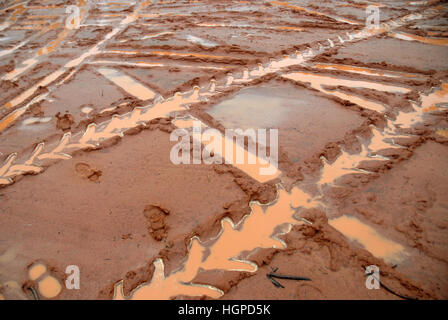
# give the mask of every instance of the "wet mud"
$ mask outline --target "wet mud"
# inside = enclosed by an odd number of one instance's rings
[[[446,4],[439,1],[375,1],[382,13],[379,28],[365,28],[366,1],[232,1],[120,2],[6,1],[0,12],[0,299],[402,299],[444,299],[448,298],[446,239],[448,115],[448,89]],[[259,170],[267,165],[258,158],[254,165],[238,164],[224,150],[226,145],[250,158],[249,139],[238,145],[225,137],[226,129],[278,129],[278,162],[270,175],[261,175]],[[214,128],[223,146],[212,154],[225,161],[212,164],[173,164],[169,157],[175,142],[169,136],[178,128],[194,134],[187,151],[195,152],[194,124],[200,123],[200,132]],[[366,267],[378,265],[382,282],[396,293],[366,289]],[[66,290],[66,266],[75,265],[81,269],[81,290]],[[273,272],[308,278],[312,281],[280,281],[284,288],[277,288],[265,275]],[[80,7],[79,28],[65,10],[68,4]],[[198,145],[205,149],[209,144],[201,140]]]

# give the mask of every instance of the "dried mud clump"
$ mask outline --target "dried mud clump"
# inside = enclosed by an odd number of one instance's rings
[[[148,231],[151,236],[157,241],[161,241],[161,240],[166,238],[167,234],[168,228],[166,221],[166,218],[169,214],[169,210],[156,205],[147,205],[144,210],[143,214],[147,218],[149,222]]]
[[[102,174],[102,171],[93,168],[89,165],[85,163],[78,163],[75,165],[75,169],[77,173],[77,174],[83,178],[88,179],[93,182],[97,182]]]
[[[54,116],[58,119],[57,122],[56,127],[59,129],[64,130],[62,131],[70,130],[74,122],[74,117],[70,114],[66,114],[62,116],[58,113]]]
[[[33,116],[38,117],[42,117],[44,114],[40,103],[35,103],[30,106],[29,111]]]

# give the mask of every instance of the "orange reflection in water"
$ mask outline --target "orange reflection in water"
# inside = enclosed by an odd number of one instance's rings
[[[416,41],[427,44],[442,46],[448,46],[448,38],[432,38],[424,37],[412,34],[404,33],[390,33],[390,36],[398,39],[410,41]]]
[[[303,7],[292,5],[287,2],[273,1],[270,3],[274,4],[287,7],[297,11],[301,11],[312,15],[319,16],[329,17],[338,21],[347,23],[352,24],[359,24],[359,22],[339,17],[334,17],[327,14],[307,9]]]
[[[351,240],[357,242],[364,247],[364,248],[375,256],[383,259],[388,262],[401,262],[405,257],[404,247],[401,245],[385,238],[379,234],[376,230],[357,219],[357,218],[349,216],[342,216],[338,218],[329,220],[329,224],[339,231]]]
[[[101,68],[97,70],[105,77],[111,81],[115,84],[123,89],[130,94],[142,100],[147,100],[155,98],[155,92],[137,81],[129,76],[119,71],[114,69],[105,68]]]
[[[427,95],[420,95],[422,106],[425,110],[429,111],[433,110],[437,110],[437,104],[444,103],[448,103],[448,83],[442,83],[441,87],[436,89],[431,93]]]
[[[25,113],[26,109],[25,108],[21,108],[12,112],[2,119],[0,121],[0,132],[2,132],[4,130],[18,118]]]
[[[399,72],[384,72],[383,70],[379,70],[368,68],[348,65],[330,64],[316,64],[312,66],[317,69],[330,70],[337,70],[366,75],[382,76],[389,77],[400,77],[419,78],[423,75],[412,74]]]
[[[351,80],[337,78],[333,76],[329,76],[305,72],[293,72],[282,76],[285,78],[305,83],[309,83],[311,87],[324,93],[338,97],[344,100],[347,100],[362,107],[382,113],[386,110],[385,106],[381,104],[356,96],[336,90],[327,90],[322,86],[343,86],[351,88],[366,88],[381,91],[391,92],[406,93],[410,91],[410,89],[402,87],[394,86],[375,82]]]
[[[448,138],[448,129],[440,129],[436,131],[437,134],[446,138]]]
[[[191,283],[200,270],[227,270],[251,272],[257,271],[257,265],[239,256],[244,252],[250,252],[259,248],[285,248],[286,244],[276,236],[289,232],[292,224],[300,224],[304,223],[293,218],[296,207],[309,208],[318,206],[311,196],[295,187],[289,193],[279,188],[278,197],[275,201],[264,208],[257,203],[251,203],[252,212],[244,218],[236,225],[228,218],[221,220],[222,230],[209,246],[204,245],[197,237],[192,238],[187,258],[181,269],[175,271],[169,275],[165,275],[163,267],[163,261],[159,259],[155,261],[155,272],[152,280],[139,286],[132,292],[130,297],[124,297],[122,289],[124,284],[120,282],[115,286],[114,299],[145,299],[169,299],[179,295],[196,296],[208,296],[214,298],[222,297],[222,291],[211,286]],[[280,230],[276,229],[280,226],[285,226]]]
[[[280,176],[281,172],[275,164],[270,163],[256,155],[255,146],[251,153],[233,139],[233,138],[223,134],[217,130],[214,130],[212,136],[202,137],[199,142],[205,146],[217,156],[222,159],[221,161],[228,163],[244,172],[259,182],[262,183],[272,180]],[[190,120],[177,119],[172,122],[179,128],[190,129],[196,126],[197,127],[206,128],[207,126],[199,120]],[[196,137],[193,133],[193,140]]]

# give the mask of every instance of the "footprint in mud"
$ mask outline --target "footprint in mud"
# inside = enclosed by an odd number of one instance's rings
[[[31,105],[28,111],[34,116],[37,117],[42,117],[44,114],[43,109],[42,111],[41,103],[35,103]]]
[[[102,174],[102,172],[103,171],[92,168],[89,164],[83,163],[78,163],[75,165],[75,169],[77,173],[77,174],[83,178],[88,179],[93,182],[97,182]]]
[[[57,122],[56,127],[64,131],[70,130],[74,122],[74,118],[71,114],[67,113],[65,115],[61,116],[59,112],[54,116],[57,118]]]
[[[312,284],[304,283],[306,284],[301,284],[298,286],[297,293],[299,299],[304,300],[315,300],[326,299],[325,295],[324,295],[320,289],[315,286],[311,285]]]
[[[143,214],[147,218],[149,222],[148,231],[151,236],[157,241],[161,241],[162,239],[166,238],[167,234],[168,227],[165,220],[169,214],[169,210],[156,205],[147,205],[144,210]]]
[[[28,269],[28,281],[24,284],[23,289],[30,292],[34,299],[46,298],[47,299],[52,299],[56,297],[60,294],[62,290],[62,286],[61,282],[58,278],[54,270],[49,270],[47,266],[43,263],[37,262],[31,265]]]

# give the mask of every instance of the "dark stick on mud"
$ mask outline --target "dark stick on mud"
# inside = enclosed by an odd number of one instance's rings
[[[273,278],[290,280],[303,281],[311,281],[311,279],[306,277],[295,276],[291,276],[278,274],[274,273],[278,270],[278,268],[274,268],[271,273],[266,274],[266,277],[273,283],[275,287],[280,288],[284,288],[284,286],[282,285],[277,281]]]
[[[386,285],[373,275],[373,272],[366,274],[366,276],[373,276],[375,280],[377,280],[381,287],[382,287],[387,291],[390,293],[399,297],[406,300],[418,300],[418,299],[405,296],[402,295],[394,291],[388,287]]]
[[[267,274],[266,276],[273,284],[276,288],[284,288],[284,286],[280,284],[280,283],[270,276],[270,274]]]
[[[33,296],[34,300],[40,300],[38,294],[34,288],[33,287],[29,287],[28,290],[30,290]]]

